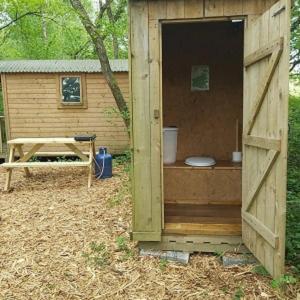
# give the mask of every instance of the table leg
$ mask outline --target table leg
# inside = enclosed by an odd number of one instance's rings
[[[20,156],[21,161],[24,156],[24,153],[22,147],[22,145],[18,145],[16,146]],[[25,167],[24,170],[27,177],[30,177],[31,175],[29,169],[30,168]]]
[[[7,169],[6,179],[4,189],[4,191],[8,191],[10,189],[10,185],[12,173],[12,168],[8,168],[10,169]],[[13,145],[10,146],[9,154],[9,158],[8,162],[13,162],[14,160],[15,146]]]
[[[92,164],[94,167],[93,169],[94,175],[96,171],[95,166],[95,161],[94,161],[96,158],[96,156],[95,143],[93,140],[92,144],[93,156]]]
[[[92,187],[91,186],[93,171],[93,143],[92,141],[89,145],[89,166],[88,183],[88,188]]]

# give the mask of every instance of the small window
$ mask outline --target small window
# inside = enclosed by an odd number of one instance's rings
[[[72,76],[68,77],[61,77],[61,89],[62,103],[65,104],[81,104],[82,102],[81,87],[81,78],[79,77]]]
[[[87,108],[86,98],[85,91],[85,74],[67,74],[63,75],[58,75],[57,77],[59,89],[58,90],[58,108]]]
[[[191,90],[194,91],[208,91],[209,89],[209,66],[205,65],[199,65],[197,66],[192,66],[191,79]]]

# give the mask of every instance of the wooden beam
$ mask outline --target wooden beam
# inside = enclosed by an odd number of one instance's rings
[[[275,249],[278,247],[278,236],[276,235],[260,221],[249,213],[247,212],[242,212],[242,216],[243,220],[247,222],[251,227],[252,228],[260,235]]]
[[[250,115],[246,126],[245,127],[245,134],[248,135],[250,134],[255,122],[255,120],[258,114],[268,90],[271,81],[276,68],[282,53],[283,49],[281,48],[277,48],[273,53],[270,59],[268,67],[264,76],[261,81],[262,82],[258,90],[258,92],[252,109],[249,115]]]
[[[146,242],[153,241],[160,241],[161,239],[161,231],[157,232],[132,232],[131,235],[132,240],[137,241],[148,241]]]
[[[20,159],[17,161],[15,162],[27,162],[41,147],[45,144],[37,144],[32,147],[24,156],[24,154],[21,147],[22,147],[19,143],[16,147],[18,150],[20,154]],[[21,153],[22,151],[22,155]]]
[[[244,61],[244,65],[246,68],[250,66],[271,55],[275,49],[280,48],[278,49],[283,49],[284,38],[282,37],[278,39],[269,43],[263,47],[255,51],[246,57],[245,57]]]
[[[24,153],[22,147],[21,143],[20,145],[19,143],[17,146],[16,144],[16,148],[18,151],[20,156],[20,160],[21,160],[25,159],[23,160],[26,161],[27,159],[27,157],[24,159],[24,156],[25,158]],[[28,168],[26,167],[25,166],[24,170],[27,177],[31,177],[29,176],[31,175]]]
[[[279,152],[274,150],[270,150],[267,156],[264,164],[260,171],[260,173],[256,178],[256,180],[252,186],[252,188],[248,194],[245,203],[245,207],[243,207],[243,211],[248,211],[250,208],[252,204],[255,197],[258,193],[270,171],[279,153]]]
[[[80,158],[84,161],[88,161],[89,160],[88,156],[87,156],[79,149],[73,144],[66,143],[65,145],[70,149]]]
[[[255,147],[271,150],[281,151],[281,140],[279,139],[265,138],[247,135],[243,137],[245,146],[246,145]]]

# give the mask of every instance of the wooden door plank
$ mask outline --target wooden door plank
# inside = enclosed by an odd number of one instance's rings
[[[260,171],[256,180],[253,184],[251,189],[248,194],[247,199],[243,208],[244,211],[248,211],[250,208],[256,195],[257,195],[264,182],[265,179],[268,175],[279,153],[279,152],[274,150],[270,150],[267,156],[264,164]]]
[[[255,229],[257,233],[263,237],[273,248],[277,248],[278,246],[278,236],[276,235],[260,221],[249,213],[247,212],[242,212],[242,216],[243,218],[251,227]]]
[[[247,67],[251,66],[253,64],[258,62],[263,59],[272,54],[274,50],[278,48],[282,49],[283,47],[283,39],[282,37],[278,39],[275,39],[277,40],[271,42],[257,50],[245,57],[244,62],[244,66]]]
[[[245,136],[243,138],[244,140],[244,144],[248,146],[252,146],[265,149],[271,150],[280,151],[281,147],[281,140],[279,139],[265,138],[254,136]]]
[[[250,114],[246,127],[246,134],[250,134],[254,124],[257,115],[268,90],[269,85],[272,79],[272,76],[274,73],[280,58],[282,52],[282,48],[277,48],[273,53],[271,57],[269,62],[269,66],[265,73],[264,78],[260,81],[262,82],[259,89]]]
[[[274,215],[275,223],[275,233],[279,235],[279,241],[278,250],[274,256],[274,276],[278,277],[282,275],[284,271],[285,250],[286,218],[285,219],[286,207],[287,181],[287,159],[288,137],[288,110],[289,88],[289,65],[290,43],[290,28],[291,6],[291,0],[281,0],[280,3],[281,7],[285,6],[285,10],[278,15],[272,18],[274,19],[279,18],[279,24],[280,36],[284,36],[284,46],[281,61],[280,59],[278,70],[279,85],[277,86],[278,96],[277,100],[278,106],[278,112],[277,110],[279,132],[282,142],[281,151],[276,164],[276,199],[277,197],[275,216]]]

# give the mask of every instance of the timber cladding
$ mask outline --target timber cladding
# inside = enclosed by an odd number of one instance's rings
[[[78,134],[93,133],[97,134],[96,146],[107,146],[110,152],[115,153],[121,153],[128,148],[129,140],[126,127],[117,112],[117,108],[115,101],[105,80],[101,73],[83,74],[75,74],[83,77],[82,81],[85,97],[86,105],[78,108],[65,107],[59,106],[59,78],[64,74],[24,73],[15,73],[11,74],[2,74],[2,81],[5,82],[5,110],[8,128],[7,129],[9,139],[24,137],[71,137]],[[128,99],[128,72],[120,72],[115,74],[125,98]],[[42,152],[53,152],[51,151],[64,152],[67,150],[63,145],[50,145],[41,149]]]
[[[180,35],[180,30],[189,23],[191,31],[193,23],[222,22],[240,19],[244,20],[244,32],[243,45],[237,51],[238,55],[243,54],[244,73],[238,81],[243,78],[243,91],[232,85],[238,96],[232,94],[227,89],[228,98],[217,95],[209,101],[213,102],[217,99],[229,99],[237,103],[239,97],[243,99],[243,112],[240,105],[237,110],[227,111],[232,121],[243,113],[242,208],[241,214],[242,226],[242,241],[274,277],[283,275],[285,251],[285,220],[287,152],[288,92],[290,28],[290,0],[243,0],[154,0],[144,1],[129,0],[130,24],[130,80],[132,117],[133,181],[134,210],[133,219],[133,239],[140,242],[147,242],[167,248],[174,242],[178,250],[182,245],[178,239],[173,239],[166,244],[163,233],[175,234],[180,229],[189,239],[193,230],[208,229],[201,223],[197,224],[202,226],[185,232],[188,219],[181,222],[167,223],[171,217],[164,205],[164,192],[168,200],[167,207],[173,205],[179,211],[183,205],[192,211],[189,206],[200,200],[213,206],[216,199],[208,197],[201,188],[187,191],[189,182],[181,179],[183,173],[195,172],[193,186],[197,186],[200,176],[204,177],[207,171],[199,169],[192,170],[176,169],[176,165],[168,169],[169,178],[163,176],[163,170],[168,168],[162,164],[162,126],[176,125],[186,131],[190,132],[185,121],[178,118],[184,112],[188,83],[184,81],[189,71],[185,71],[182,61],[188,61],[192,52],[184,50],[187,40],[180,41],[180,37],[192,35],[187,29]],[[214,155],[218,158],[228,157],[228,149],[219,149],[213,154],[212,149],[180,148],[187,136],[183,135],[179,139],[179,158],[197,153]],[[178,30],[169,36],[170,53],[164,54],[164,26],[178,26]],[[229,193],[224,189],[218,191],[218,198],[225,203]],[[164,184],[181,188],[177,193],[175,189],[164,190]],[[179,78],[185,92],[179,90]],[[240,200],[230,196],[232,203]],[[177,49],[174,48],[176,37],[178,41]],[[240,176],[238,170],[230,172]],[[176,112],[174,98],[178,101]],[[214,112],[211,117],[219,120]],[[195,64],[206,64],[199,60]],[[185,177],[193,179],[189,173]],[[215,46],[210,51],[217,51]],[[170,86],[175,89],[170,93]],[[193,144],[189,139],[186,144]],[[212,78],[215,71],[212,67]],[[223,236],[219,243],[224,242]],[[223,46],[225,52],[229,50]],[[222,76],[227,76],[225,71]]]

